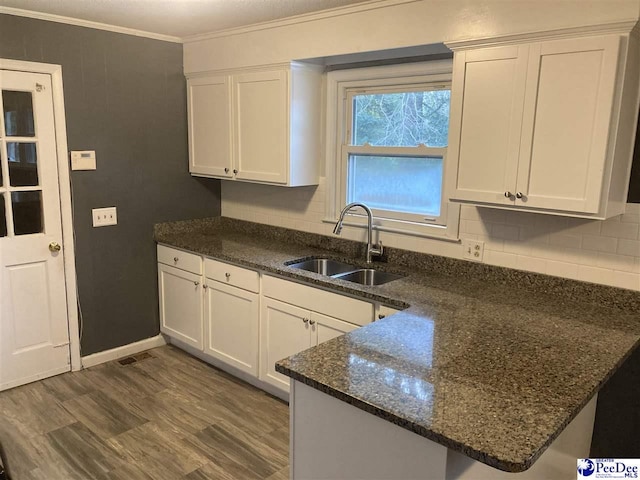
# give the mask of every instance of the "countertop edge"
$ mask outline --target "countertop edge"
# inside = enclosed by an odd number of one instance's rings
[[[548,445],[543,448],[535,455],[519,463],[507,462],[496,457],[466,446],[432,430],[419,426],[412,422],[373,405],[327,385],[316,381],[308,377],[286,367],[279,362],[276,362],[276,371],[321,392],[402,428],[441,445],[454,450],[482,463],[502,471],[513,473],[520,473],[528,470],[544,451]]]

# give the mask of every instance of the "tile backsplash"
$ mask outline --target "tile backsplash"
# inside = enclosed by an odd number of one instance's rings
[[[485,241],[484,263],[625,288],[640,291],[640,204],[628,204],[624,215],[601,221],[475,207],[462,205],[460,219],[460,237]],[[222,181],[222,216],[326,235],[332,235],[333,224],[323,222],[325,207],[325,178],[321,178],[320,186],[288,188],[238,182]],[[380,241],[387,245],[403,249],[458,258],[463,257],[461,243],[377,231]],[[366,233],[363,229],[344,227],[342,237],[365,242]]]

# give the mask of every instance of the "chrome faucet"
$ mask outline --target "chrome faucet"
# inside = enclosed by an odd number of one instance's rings
[[[383,254],[383,246],[381,241],[376,245],[374,245],[372,240],[373,222],[373,214],[370,208],[366,204],[355,202],[345,206],[341,212],[339,219],[334,228],[333,233],[337,235],[340,235],[342,228],[342,224],[345,216],[353,207],[361,207],[366,212],[368,219],[366,262],[371,264],[373,255],[380,256]]]

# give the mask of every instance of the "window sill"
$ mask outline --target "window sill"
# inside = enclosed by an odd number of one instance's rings
[[[451,243],[460,243],[459,229],[456,229],[455,236],[452,235],[453,232],[448,232],[447,227],[413,224],[413,229],[405,229],[397,227],[393,227],[384,225],[377,225],[373,224],[373,230],[390,233],[417,237],[443,241]],[[343,226],[365,229],[367,228],[366,222],[359,222],[353,219],[349,220],[343,220]],[[338,219],[324,218],[321,222],[335,225]],[[406,222],[397,222],[401,224]],[[433,233],[437,231],[440,233]]]

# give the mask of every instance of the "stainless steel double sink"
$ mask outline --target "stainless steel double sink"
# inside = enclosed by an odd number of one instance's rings
[[[287,262],[287,266],[294,268],[319,274],[367,286],[375,286],[384,284],[404,277],[396,274],[379,270],[368,268],[362,268],[349,264],[326,258],[313,258],[307,260]]]

